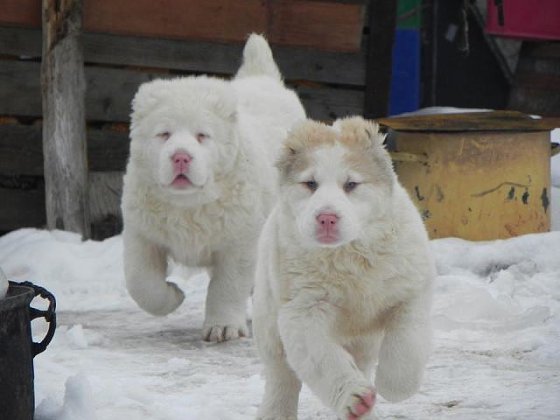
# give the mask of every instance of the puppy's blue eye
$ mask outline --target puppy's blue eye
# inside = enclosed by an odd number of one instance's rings
[[[201,143],[210,137],[209,136],[209,135],[201,132],[196,134],[196,138],[199,143]]]
[[[313,192],[318,189],[318,184],[316,181],[312,180],[308,181],[302,183],[311,191]]]
[[[171,135],[172,134],[168,131],[164,131],[159,133],[158,132],[157,137],[160,139],[164,141],[168,140]]]
[[[359,183],[351,181],[347,181],[344,185],[343,188],[346,193],[348,193],[354,190],[359,184]]]

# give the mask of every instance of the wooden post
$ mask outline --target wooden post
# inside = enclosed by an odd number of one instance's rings
[[[392,68],[392,52],[395,34],[397,7],[397,0],[370,0],[369,5],[369,40],[367,48],[364,114],[365,118],[377,118],[387,116],[389,108],[389,103]]]
[[[43,141],[47,223],[49,229],[62,229],[80,233],[85,238],[90,238],[90,224],[88,200],[88,175],[86,147],[85,104],[85,81],[81,40],[82,16],[82,0],[42,0],[43,36],[43,51],[41,72],[43,120]]]

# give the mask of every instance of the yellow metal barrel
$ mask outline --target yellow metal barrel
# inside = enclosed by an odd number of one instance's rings
[[[431,238],[458,237],[470,240],[491,240],[550,230],[550,162],[551,150],[549,128],[557,122],[533,120],[522,114],[510,112],[493,112],[382,119],[378,122],[393,128],[393,134],[390,145],[397,175],[421,213]]]

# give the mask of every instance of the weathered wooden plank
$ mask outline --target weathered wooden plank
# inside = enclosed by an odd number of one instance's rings
[[[0,175],[43,175],[43,160],[42,137],[41,128],[33,126],[25,126],[15,124],[11,125],[0,125]]]
[[[0,114],[5,115],[40,116],[42,112],[40,81],[40,64],[34,63],[15,61],[0,61]]]
[[[102,220],[108,216],[115,216],[120,218],[121,213],[120,208],[123,184],[123,172],[90,172],[89,181],[89,199],[91,218],[92,222]]]
[[[85,9],[85,27],[89,30],[99,32],[169,38],[213,40],[224,41],[240,41],[245,38],[250,26],[259,32],[264,32],[267,26],[266,17],[266,3],[255,0],[238,1],[234,0],[207,0],[203,2],[196,0],[160,0],[156,2],[149,0],[97,0],[93,2],[87,2]]]
[[[240,63],[243,45],[192,41],[169,40],[93,33],[85,33],[83,37],[84,59],[87,63],[136,66],[169,69],[192,72],[229,75],[235,73]],[[325,83],[358,86],[365,85],[365,57],[363,53],[337,53],[308,49],[284,47],[275,45],[272,50],[285,80],[306,80]],[[0,54],[40,58],[41,54],[41,31],[35,29],[0,26]]]
[[[44,183],[42,177],[27,177],[22,184],[22,188],[12,185],[5,186],[5,180],[0,175],[0,233],[26,227],[44,228],[46,224],[46,216]],[[93,237],[97,239],[102,239],[120,232],[122,228],[122,219],[120,213],[120,201],[122,193],[122,172],[90,172],[88,189]]]
[[[130,102],[139,85],[153,78],[150,74],[128,70],[98,67],[86,67],[86,118],[91,121],[128,121],[130,112]],[[38,117],[42,115],[40,81],[40,63],[19,61],[2,61],[0,65],[0,114]]]
[[[8,231],[25,227],[44,227],[46,222],[45,209],[45,198],[44,189],[41,181],[41,188],[23,190],[0,187],[0,231]]]
[[[560,43],[551,41],[549,42],[524,42],[523,46],[526,57],[550,59],[560,59]]]
[[[0,23],[27,27],[41,27],[41,0],[3,0],[0,9]]]
[[[90,66],[85,69],[87,83],[86,100],[86,118],[90,121],[128,121],[130,112],[130,102],[139,85],[144,82],[166,75],[124,69]],[[39,64],[34,62],[14,61],[0,61],[0,115],[37,116],[41,115],[39,79]],[[303,87],[297,89],[300,94],[309,116],[316,119],[329,120],[338,116],[363,113],[363,91],[350,89],[338,89],[319,86],[315,88]]]
[[[131,110],[131,101],[139,86],[143,83],[156,78],[165,78],[172,77],[171,75],[148,73],[130,70],[99,67],[86,67],[87,92],[86,93],[86,115],[88,120],[105,121],[128,121]]]
[[[362,33],[364,24],[365,6],[358,4],[347,4],[335,2],[279,0],[268,2],[267,7],[269,16],[266,33],[272,42],[284,45],[295,45],[328,50],[355,52],[360,50]]]
[[[516,86],[511,90],[509,99],[508,108],[524,112],[546,116],[555,117],[560,117],[560,94],[556,92],[551,93],[550,89],[536,89],[529,86]]]
[[[250,32],[265,33],[272,42],[284,45],[311,47],[334,51],[359,51],[363,24],[364,6],[362,2],[341,2],[314,0],[243,0],[160,0],[156,2],[149,0],[92,0],[84,2],[84,27],[87,31],[140,36],[231,42],[242,42]],[[0,10],[0,23],[30,27],[40,27],[40,16],[36,12],[41,0],[4,0],[5,5]]]
[[[0,54],[5,55],[10,55],[40,58],[42,54],[42,33],[41,29],[31,28],[26,28],[11,26],[4,26],[0,25]]]
[[[516,77],[523,74],[527,75],[532,74],[537,78],[542,74],[546,75],[549,74],[556,75],[560,75],[560,57],[556,58],[527,57],[520,60],[519,61],[516,68]],[[516,79],[515,82],[519,82]]]
[[[550,92],[556,92],[560,93],[560,71],[556,74],[547,73],[543,71],[541,72],[525,72],[517,71],[515,77],[515,86],[524,87],[540,90],[546,90]]]
[[[353,115],[363,115],[364,94],[362,91],[338,89],[299,87],[295,87],[298,93],[309,117],[315,119],[325,121],[331,121],[341,117]]]
[[[523,44],[509,97],[508,108],[549,116],[560,116],[560,46],[556,43],[534,43],[528,42]]]
[[[31,126],[12,124],[10,125],[0,125],[0,174],[29,175],[43,176],[43,156],[41,127],[36,125]],[[127,132],[120,133],[111,130],[89,129],[87,133],[87,144],[88,166],[90,171],[124,171],[128,157],[129,141]]]
[[[129,152],[129,139],[128,132],[117,132],[110,130],[89,129],[87,133],[88,137],[87,141],[89,169],[96,172],[121,171],[125,170]]]
[[[83,58],[80,38],[82,23],[82,0],[69,0],[61,2],[54,0],[43,0],[43,59],[41,69],[42,104],[43,116],[43,141],[45,190],[47,222],[48,229],[62,229],[79,233],[86,239],[90,237],[90,229],[87,187],[87,173],[85,110],[85,79],[83,67]]]

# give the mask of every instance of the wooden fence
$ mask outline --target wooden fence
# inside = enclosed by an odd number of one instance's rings
[[[239,67],[243,41],[249,31],[265,32],[273,46],[275,57],[288,84],[297,91],[311,117],[326,120],[353,114],[381,117],[386,111],[391,58],[390,54],[391,36],[394,26],[390,13],[395,13],[385,1],[333,0],[215,0],[203,2],[191,0],[85,0],[83,46],[86,83],[85,112],[87,123],[87,144],[89,172],[89,199],[94,238],[102,238],[120,231],[120,200],[123,173],[128,153],[128,125],[131,99],[140,84],[155,78],[204,73],[228,77]],[[42,38],[40,26],[41,0],[5,0],[0,15],[0,233],[27,226],[40,227],[45,225],[45,206],[43,171],[41,84],[40,77]],[[379,16],[375,32],[389,35],[369,42],[368,31],[375,21],[369,10],[388,8]],[[375,69],[377,78],[371,76],[371,69]],[[384,75],[383,66],[388,67]]]

